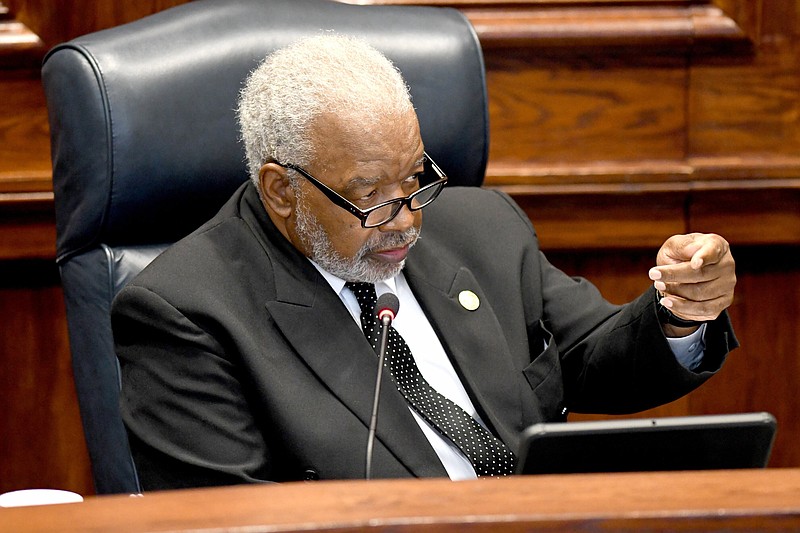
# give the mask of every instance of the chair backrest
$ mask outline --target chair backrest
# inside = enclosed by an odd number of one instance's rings
[[[424,7],[356,6],[325,0],[197,0],[125,25],[87,35],[56,47],[46,56],[42,73],[50,121],[57,234],[57,260],[62,278],[76,385],[97,493],[135,492],[139,489],[118,407],[119,371],[113,348],[109,311],[115,292],[161,251],[211,217],[247,175],[234,112],[244,77],[271,51],[304,36],[329,30],[363,37],[387,55],[402,72],[411,89],[427,150],[457,185],[481,185],[488,154],[488,113],[483,58],[475,33],[466,18],[456,10]]]

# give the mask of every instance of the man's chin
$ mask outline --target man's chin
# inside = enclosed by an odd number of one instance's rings
[[[402,271],[405,265],[405,258],[397,262],[369,261],[369,268],[366,274],[367,280],[361,280],[370,283],[375,283],[379,281],[384,281],[393,278]]]

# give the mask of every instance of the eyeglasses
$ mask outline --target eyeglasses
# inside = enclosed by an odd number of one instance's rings
[[[372,228],[380,226],[393,220],[405,205],[412,212],[424,208],[435,200],[448,180],[447,176],[443,172],[431,159],[428,155],[424,153],[425,174],[429,165],[438,179],[405,197],[397,198],[383,202],[364,210],[358,207],[300,167],[292,164],[286,164],[275,161],[279,166],[296,171],[312,183],[336,205],[346,210],[360,219],[362,228]]]

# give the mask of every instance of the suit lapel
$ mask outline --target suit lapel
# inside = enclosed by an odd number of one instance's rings
[[[420,239],[409,257],[404,271],[410,286],[454,364],[464,385],[485,422],[494,428],[502,440],[516,450],[518,437],[518,429],[521,425],[522,398],[518,383],[519,372],[513,367],[510,352],[503,331],[483,289],[467,268],[455,268],[441,261],[432,246],[428,246],[425,239]],[[465,290],[475,294],[479,303],[477,309],[470,310],[460,302],[459,297]]]

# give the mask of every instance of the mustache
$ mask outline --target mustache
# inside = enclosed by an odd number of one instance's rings
[[[363,254],[367,254],[373,252],[395,248],[399,248],[407,245],[412,246],[416,243],[420,235],[420,229],[415,227],[411,227],[403,232],[396,232],[379,234],[365,244],[363,248]]]

